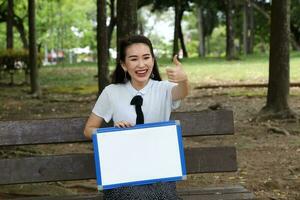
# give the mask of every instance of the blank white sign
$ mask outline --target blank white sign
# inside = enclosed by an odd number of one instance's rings
[[[98,129],[96,134],[93,135],[98,190],[115,188],[122,186],[148,184],[157,182],[182,180],[186,177],[186,173],[182,143],[181,128],[175,121],[168,121],[170,122],[155,123],[139,125],[131,128],[108,128]]]

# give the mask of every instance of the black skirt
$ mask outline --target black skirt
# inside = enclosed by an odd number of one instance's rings
[[[114,189],[104,190],[104,200],[177,200],[182,199],[177,196],[176,187],[176,183],[174,182],[168,182],[164,183],[158,183],[146,185],[136,186],[122,187]]]

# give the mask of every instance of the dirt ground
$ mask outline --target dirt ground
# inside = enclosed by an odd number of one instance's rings
[[[178,183],[178,187],[195,186],[195,187],[210,186],[235,185],[239,184],[254,192],[259,199],[266,199],[279,200],[283,199],[294,200],[300,200],[300,123],[295,120],[278,120],[259,122],[254,120],[256,115],[265,104],[266,96],[265,98],[266,89],[240,88],[228,88],[224,89],[220,88],[218,89],[207,89],[199,90],[193,89],[191,93],[183,102],[179,111],[188,111],[205,109],[209,106],[218,103],[224,108],[231,109],[234,111],[235,123],[235,136],[227,136],[220,139],[212,137],[203,139],[184,139],[184,145],[189,146],[198,146],[226,144],[233,144],[237,147],[239,168],[237,173],[225,173],[190,175],[188,180]],[[37,119],[45,118],[66,117],[88,116],[95,101],[97,95],[82,95],[57,93],[53,94],[44,89],[44,96],[41,100],[33,99],[26,93],[27,87],[16,87],[0,86],[0,120]],[[23,185],[16,188],[0,186],[0,198],[5,196],[8,197],[9,192],[16,195],[26,195],[34,193],[74,193],[74,192],[91,190],[89,186],[94,184],[93,180],[84,185],[76,183],[61,183],[49,184],[52,188],[47,188],[42,190],[40,186],[30,186],[30,189]],[[68,144],[67,148],[57,145],[50,150],[54,152],[67,150],[71,152],[75,151],[91,151],[91,147],[84,144]],[[291,108],[299,114],[300,112],[300,88],[292,88],[289,102]],[[49,148],[40,147],[39,151],[49,151]],[[278,133],[271,128],[276,128],[280,130]],[[4,153],[5,149],[0,149],[0,153]]]

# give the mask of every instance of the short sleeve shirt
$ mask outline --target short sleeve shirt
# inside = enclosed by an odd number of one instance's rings
[[[115,122],[122,121],[126,121],[134,125],[135,125],[136,121],[136,114],[134,105],[130,105],[132,98],[137,95],[141,95],[143,98],[143,102],[142,109],[144,116],[144,122],[146,123],[168,121],[172,110],[178,108],[180,104],[180,100],[174,101],[172,99],[172,88],[177,84],[167,81],[158,81],[150,79],[145,87],[139,91],[132,87],[132,86],[129,80],[126,84],[112,84],[106,87],[101,94],[98,99],[92,111],[96,115],[103,118],[108,123],[111,119]]]

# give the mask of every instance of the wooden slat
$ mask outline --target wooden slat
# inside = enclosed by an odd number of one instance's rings
[[[229,186],[221,187],[204,187],[206,188],[194,187],[189,188],[177,189],[177,190],[180,195],[193,195],[197,194],[201,195],[208,194],[222,194],[241,193],[245,193],[249,191],[241,185],[227,185]]]
[[[183,198],[185,200],[221,200],[219,199],[226,200],[246,200],[255,199],[255,195],[243,187],[239,185],[240,186],[230,186],[222,187],[202,188],[198,188],[188,189],[178,190],[178,192],[179,196]]]
[[[182,190],[178,190],[178,195],[185,200],[217,200],[221,199],[228,200],[246,200],[255,199],[255,198],[254,194],[249,192],[248,190],[241,186],[225,186],[227,187],[206,188],[188,189]],[[75,195],[67,196],[52,196],[46,197],[48,196],[36,197],[18,198],[15,200],[101,200],[103,199],[103,195],[104,194],[101,193],[97,194],[90,194],[74,196]]]
[[[178,195],[184,200],[251,200],[255,199],[255,197],[252,193],[248,192],[246,193],[240,193],[226,194],[220,195],[216,194],[198,195],[200,194],[190,195]],[[83,196],[82,195],[78,196],[54,196],[44,197],[46,196],[38,197],[33,197],[21,198],[13,199],[18,200],[103,200],[103,196],[101,195],[87,195]]]
[[[86,118],[62,118],[60,119],[28,120],[14,121],[0,121],[0,146],[32,144],[60,143],[71,142],[77,142],[88,141],[83,135],[83,131],[86,120]],[[233,116],[232,111],[224,110],[219,110],[215,111],[205,110],[206,111],[194,112],[181,112],[173,113],[171,117],[173,119],[180,120],[182,128],[183,136],[208,135],[218,135],[233,134],[234,130],[233,121]]]
[[[188,173],[202,173],[225,172],[232,172],[237,171],[236,151],[235,147],[202,147],[204,148],[199,148],[185,149],[185,155],[187,170]]]
[[[171,114],[171,119],[179,120],[182,127],[183,132],[183,136],[198,136],[203,135],[201,136],[218,135],[229,135],[234,133],[234,129],[233,112],[229,110],[218,110],[214,111],[210,110],[205,110],[197,112],[180,112]]]
[[[14,159],[4,159],[0,160],[0,167],[1,171],[0,176],[0,184],[6,184],[23,183],[52,181],[67,180],[74,180],[91,179],[95,178],[95,168],[93,154],[74,154],[72,155],[50,156],[33,157]]]
[[[86,140],[83,135],[83,131],[86,119],[87,118],[69,118],[65,119],[57,119],[35,120],[7,121],[0,121],[0,145],[15,145],[30,144],[49,143],[53,143],[61,141],[84,141]]]
[[[103,195],[99,193],[100,194],[95,194],[79,195],[75,196],[73,195],[67,196],[48,196],[34,197],[18,198],[15,200],[103,200]]]
[[[198,195],[193,195],[181,196],[183,200],[249,200],[254,199],[254,195],[252,193],[248,192],[246,193],[241,193],[223,194],[216,194]]]
[[[0,184],[8,184],[53,181],[73,180],[92,179],[96,177],[94,160],[93,154],[73,154],[71,155],[49,156],[35,157],[12,159],[4,159],[0,160],[0,167],[1,171],[0,176]],[[236,163],[235,147],[211,147],[209,148],[201,148],[187,149],[185,153],[187,172],[190,173],[215,172],[236,171],[237,168]]]
[[[194,188],[184,189],[178,190],[178,192],[179,196],[183,198],[185,200],[215,200],[219,199],[230,200],[244,200],[255,199],[255,195],[247,190],[247,189],[240,185],[235,186],[216,187],[200,188]]]

